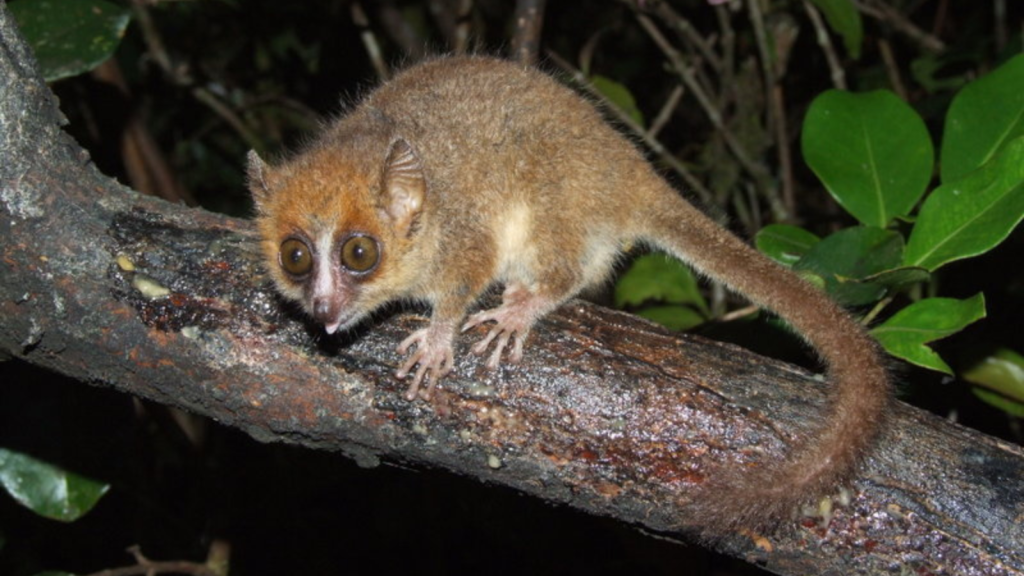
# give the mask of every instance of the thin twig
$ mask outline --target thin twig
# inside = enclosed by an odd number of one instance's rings
[[[416,28],[409,23],[393,0],[381,0],[374,3],[378,5],[377,14],[380,22],[387,34],[401,49],[407,55],[414,61],[422,59],[426,52],[426,42]]]
[[[457,3],[456,10],[456,25],[454,31],[454,41],[452,44],[453,51],[457,54],[462,54],[468,51],[471,27],[471,20],[470,18],[473,6],[473,0],[453,0]]]
[[[841,65],[837,56],[826,28],[818,10],[807,1],[809,0],[803,0],[802,4],[816,32],[816,39],[825,54],[831,73],[831,77],[833,85],[836,89],[846,90],[847,86],[845,78],[845,72]]]
[[[720,109],[724,109],[737,100],[735,72],[736,35],[732,26],[730,10],[723,5],[715,6],[715,12],[721,36],[719,44],[721,52],[721,61],[722,65],[719,73],[717,105]]]
[[[671,118],[685,93],[685,88],[677,83],[654,119],[646,133],[647,137],[656,138],[660,132]]]
[[[780,178],[782,186],[782,200],[788,217],[787,221],[796,218],[796,209],[795,188],[793,170],[792,154],[789,143],[788,132],[788,123],[784,98],[784,90],[782,84],[777,82],[773,88],[771,96],[771,102],[775,110],[776,121],[775,126],[775,136],[780,167]]]
[[[766,130],[773,133],[780,165],[782,188],[782,204],[784,208],[784,214],[775,214],[784,217],[779,220],[788,220],[795,212],[795,193],[793,188],[791,158],[786,130],[785,108],[782,99],[782,89],[779,80],[783,74],[784,58],[777,52],[779,43],[772,43],[774,49],[769,47],[763,14],[760,7],[760,0],[747,0],[748,12],[755,31],[755,35],[760,56],[765,99],[769,104],[766,108],[765,118]]]
[[[730,11],[724,6],[716,6],[715,11],[721,35],[720,45],[722,54],[721,59],[722,64],[721,69],[721,76],[722,92],[724,93],[734,85],[735,70],[736,34],[731,22]]]
[[[383,58],[381,49],[376,37],[370,28],[368,18],[360,2],[353,2],[351,6],[351,15],[353,22],[360,30],[360,36],[372,64],[380,81],[386,81],[389,77],[388,67]]]
[[[143,193],[161,197],[171,202],[182,202],[191,206],[199,205],[191,192],[182,184],[171,168],[166,157],[150,131],[140,106],[131,106],[127,113],[126,121],[119,134],[121,158],[131,184],[137,190]],[[91,75],[98,80],[114,86],[123,96],[126,102],[131,102],[133,98],[131,91],[121,72],[117,59],[109,59],[92,71]]]
[[[876,304],[860,321],[863,326],[867,326],[894,300],[894,296],[886,296],[878,302]]]
[[[947,45],[938,38],[921,29],[906,18],[897,10],[883,3],[870,0],[853,0],[856,7],[864,14],[889,24],[912,40],[916,42],[924,49],[933,53],[939,53],[945,51]]]
[[[580,49],[578,55],[578,65],[581,72],[586,75],[590,74],[592,69],[591,65],[593,56],[599,45],[599,41],[604,35],[607,29],[599,29],[589,36]]]
[[[949,11],[949,0],[939,0],[938,6],[936,9],[931,33],[937,37],[941,37],[946,24]],[[909,10],[904,12],[909,15]]]
[[[748,13],[753,29],[760,58],[763,81],[763,88],[766,102],[771,102],[771,92],[777,75],[775,65],[777,59],[773,51],[769,49],[763,15],[760,8],[760,0],[747,0]],[[765,108],[765,123],[767,128],[770,132],[774,126],[774,107],[770,106]]]
[[[671,28],[678,31],[683,39],[693,45],[701,56],[716,72],[720,73],[723,65],[722,60],[711,47],[711,43],[698,33],[689,20],[679,14],[666,2],[659,2],[655,7],[655,13]]]
[[[515,31],[511,44],[512,58],[520,63],[531,65],[536,63],[538,54],[543,24],[543,17],[546,0],[517,0],[514,17],[515,23]]]
[[[141,575],[150,576],[158,574],[185,574],[197,576],[220,576],[216,571],[203,564],[185,561],[164,561],[154,562],[145,557],[141,552],[138,546],[133,546],[127,549],[136,559],[136,565],[102,570],[86,576],[132,576]]]
[[[908,100],[908,95],[902,81],[898,65],[894,57],[890,43],[882,37],[878,42],[880,53],[885,66],[890,83],[894,92],[903,100]]]
[[[702,202],[710,205],[712,200],[712,193],[690,171],[685,165],[672,155],[660,141],[653,137],[648,135],[646,130],[634,121],[629,114],[609,100],[594,87],[583,73],[553,51],[549,50],[545,52],[549,59],[565,71],[591,96],[600,101],[604,108],[613,113],[620,122],[642,139],[646,146],[675,171],[698,196]]]
[[[239,134],[250,148],[259,151],[263,149],[263,140],[254,133],[231,108],[209,90],[204,87],[196,85],[192,87],[191,91],[194,98],[209,108]]]
[[[176,85],[189,88],[194,97],[209,108],[239,134],[251,149],[263,150],[263,140],[247,127],[233,109],[222,103],[218,97],[208,89],[196,83],[185,66],[176,66],[169,56],[158,29],[152,19],[145,2],[141,0],[133,0],[133,12],[139,25],[150,56],[164,72],[169,79]]]
[[[716,323],[724,323],[729,322],[743,318],[747,316],[755,314],[760,311],[760,307],[755,305],[748,305],[723,314],[715,318]]]
[[[721,134],[725,142],[742,166],[751,174],[757,177],[762,177],[766,175],[765,169],[753,161],[743,147],[725,124],[721,113],[714,105],[707,94],[696,80],[690,67],[686,65],[678,51],[672,46],[652,21],[647,16],[637,13],[637,19],[669,60],[674,70],[697,100],[705,114],[712,124]]]
[[[996,44],[995,49],[997,53],[1002,53],[1008,43],[1007,14],[1006,0],[993,0],[994,18],[995,34]]]

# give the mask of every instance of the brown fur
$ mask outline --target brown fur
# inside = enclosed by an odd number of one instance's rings
[[[660,247],[788,320],[823,357],[835,386],[831,421],[785,461],[765,464],[754,470],[723,470],[697,499],[694,509],[710,533],[784,516],[801,502],[820,495],[848,476],[874,438],[890,392],[876,347],[861,327],[817,289],[761,255],[688,204],[656,174],[639,152],[580,97],[538,71],[488,57],[441,58],[410,68],[383,85],[293,159],[272,170],[251,154],[250,174],[268,266],[280,290],[324,322],[340,317],[342,330],[386,301],[413,298],[433,305],[432,323],[403,342],[402,350],[416,348],[398,375],[414,373],[408,396],[429,395],[432,386],[451,368],[451,343],[469,308],[492,283],[507,285],[502,307],[471,316],[465,326],[494,322],[494,329],[473,351],[481,353],[494,344],[489,366],[497,365],[504,353],[516,359],[533,321],[590,285],[605,280],[623,244],[641,242]],[[353,231],[375,237],[382,248],[381,264],[365,275],[350,274],[336,263],[332,252],[307,280],[287,277],[278,266],[279,245],[290,235],[300,234],[333,249]],[[333,308],[317,313],[311,299],[311,285],[329,273]],[[396,163],[392,151],[409,145],[415,156]]]

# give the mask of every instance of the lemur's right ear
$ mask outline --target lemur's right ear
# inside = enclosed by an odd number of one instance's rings
[[[247,155],[247,184],[252,196],[255,205],[258,211],[263,212],[263,207],[271,192],[270,186],[268,183],[268,177],[269,168],[255,150],[250,150]]]

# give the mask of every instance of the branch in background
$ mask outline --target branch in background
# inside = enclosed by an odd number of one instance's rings
[[[140,192],[159,197],[172,202],[181,202],[193,207],[198,204],[190,190],[184,187],[171,169],[165,156],[153,137],[138,105],[130,104],[130,108],[127,112],[127,119],[120,134],[120,154],[131,185]],[[117,60],[111,58],[92,71],[91,75],[98,80],[113,85],[123,96],[126,102],[133,103],[133,97],[121,71]]]
[[[514,17],[515,29],[511,44],[511,54],[513,59],[524,65],[534,65],[537,61],[543,25],[543,17],[546,0],[517,0]]]
[[[647,147],[656,154],[680,176],[691,190],[696,193],[703,203],[710,205],[713,199],[711,192],[695,177],[684,164],[677,159],[661,142],[652,136],[641,126],[635,122],[627,112],[613,103],[597,90],[584,74],[554,52],[549,50],[545,53],[556,65],[571,75],[573,80],[592,97],[600,101],[604,109],[613,113],[618,121],[625,125],[633,133],[642,139]]]
[[[352,3],[350,10],[353,22],[360,31],[360,37],[367,52],[369,58],[374,68],[378,78],[381,82],[385,81],[390,77],[389,68],[384,61],[381,49],[374,33],[370,28],[368,18],[360,2],[357,1]]]
[[[770,102],[774,109],[776,120],[774,133],[779,161],[780,180],[782,184],[782,201],[788,216],[787,221],[793,221],[797,216],[792,155],[788,134],[788,122],[785,105],[784,90],[781,82],[777,82],[771,92]]]
[[[656,139],[660,132],[671,118],[685,94],[685,90],[682,85],[676,84],[673,88],[670,94],[651,123],[645,134],[645,139]]]
[[[463,54],[468,51],[470,43],[471,19],[473,4],[473,0],[431,0],[427,4],[430,13],[445,39],[452,52],[456,54]]]
[[[816,39],[826,57],[831,74],[832,85],[836,88],[842,90],[846,90],[847,86],[845,78],[845,72],[839,61],[827,30],[818,10],[807,0],[802,0],[803,7],[809,18],[814,28],[816,35]]]
[[[1008,42],[1008,35],[1006,9],[1006,0],[993,0],[993,6],[995,35],[996,41],[995,52],[1000,53],[1004,51]]]
[[[381,24],[388,35],[398,46],[402,52],[414,61],[422,59],[426,54],[426,42],[409,23],[395,4],[393,0],[380,0],[376,3],[378,7],[378,14]]]
[[[128,552],[134,556],[136,561],[135,565],[103,570],[86,576],[154,576],[160,574],[182,574],[194,576],[224,576],[224,574],[213,569],[208,565],[185,561],[154,561],[144,556],[138,546],[128,547]],[[216,541],[212,547],[217,546]]]
[[[721,74],[723,65],[722,58],[718,56],[712,48],[712,42],[700,35],[690,22],[671,7],[668,2],[657,2],[653,8],[654,12],[661,19],[672,29],[677,31],[685,42],[693,46],[701,56],[715,72]]]
[[[453,49],[456,53],[461,54],[466,53],[469,47],[471,24],[471,18],[473,4],[473,0],[455,0],[457,3],[456,16],[457,14],[457,23],[455,33],[455,41],[453,44]]]
[[[718,45],[720,46],[722,67],[718,78],[717,105],[718,109],[726,109],[739,103],[736,76],[736,37],[735,30],[732,25],[732,12],[725,4],[720,4],[713,7],[721,36]],[[718,282],[710,282],[711,309],[716,317],[728,309],[727,294],[723,286]],[[721,208],[727,200],[712,205]],[[739,220],[745,224],[750,220]],[[718,217],[719,221],[723,221],[724,217]],[[723,189],[722,194],[727,193]]]
[[[761,63],[763,88],[767,104],[764,115],[766,130],[773,134],[779,163],[780,181],[782,185],[782,204],[784,208],[784,215],[780,219],[776,213],[776,221],[791,221],[795,214],[795,196],[791,156],[788,141],[786,115],[781,81],[785,73],[785,67],[788,60],[788,51],[791,47],[793,38],[787,38],[784,34],[795,27],[773,27],[772,43],[769,43],[767,30],[759,0],[747,0],[748,13],[754,29]],[[758,224],[753,229],[761,229]],[[776,29],[781,30],[777,36]]]
[[[762,86],[765,102],[772,102],[771,94],[777,77],[782,76],[777,69],[777,59],[774,51],[769,48],[767,36],[765,29],[764,17],[760,7],[761,0],[747,0],[746,4],[748,11],[748,16],[753,29],[760,60],[762,75]],[[768,131],[773,131],[775,120],[773,106],[766,106],[764,117],[765,125]]]
[[[590,35],[579,50],[577,59],[580,71],[584,75],[589,75],[593,73],[592,63],[594,54],[597,50],[600,41],[607,31],[607,29],[599,29]]]
[[[751,175],[763,197],[767,199],[775,215],[781,220],[785,218],[785,210],[771,182],[771,176],[763,165],[753,160],[739,141],[726,125],[721,113],[714,104],[696,79],[690,66],[686,64],[681,55],[668,41],[650,18],[640,12],[636,12],[636,17],[644,29],[668,59],[673,69],[686,87],[696,98],[706,116],[718,132],[729,149],[742,167]]]
[[[775,138],[780,166],[779,170],[782,189],[782,199],[790,221],[796,220],[797,215],[792,154],[789,135],[789,124],[783,82],[793,50],[800,32],[800,27],[794,18],[787,14],[783,14],[772,20],[769,28],[774,49],[775,63],[774,84],[770,101],[775,110]]]
[[[152,19],[145,0],[133,0],[132,5],[134,15],[139,24],[148,53],[172,82],[176,85],[188,88],[196,99],[211,109],[215,115],[223,119],[246,143],[252,149],[261,151],[265,149],[262,139],[252,132],[231,108],[225,104],[212,92],[206,88],[195,83],[194,79],[190,76],[186,67],[175,65],[168,54],[159,32]]]
[[[915,42],[924,50],[934,53],[944,52],[946,48],[945,44],[938,38],[915,25],[894,8],[876,0],[853,0],[859,11],[868,16],[889,24]]]
[[[722,64],[720,94],[724,104],[725,97],[735,81],[735,71],[736,35],[732,25],[729,9],[724,6],[720,5],[715,7],[715,12],[721,34],[720,46],[722,54],[721,58]]]
[[[902,99],[908,101],[908,95],[902,81],[898,65],[892,52],[891,44],[883,37],[878,40],[879,51],[885,66],[888,78],[893,91]]]
[[[946,25],[949,8],[949,0],[938,0],[938,7],[936,8],[931,33],[937,37],[941,37]],[[908,16],[912,14],[912,10],[905,10],[905,12]]]

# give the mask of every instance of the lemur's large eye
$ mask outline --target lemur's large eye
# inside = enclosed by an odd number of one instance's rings
[[[298,239],[292,238],[286,240],[281,244],[279,256],[280,264],[284,271],[290,275],[296,277],[301,277],[307,275],[311,271],[313,264],[313,259],[311,251],[306,243]]]
[[[350,271],[360,273],[370,271],[379,261],[380,257],[378,244],[372,237],[360,235],[349,237],[345,240],[341,248],[341,262],[344,267]]]

